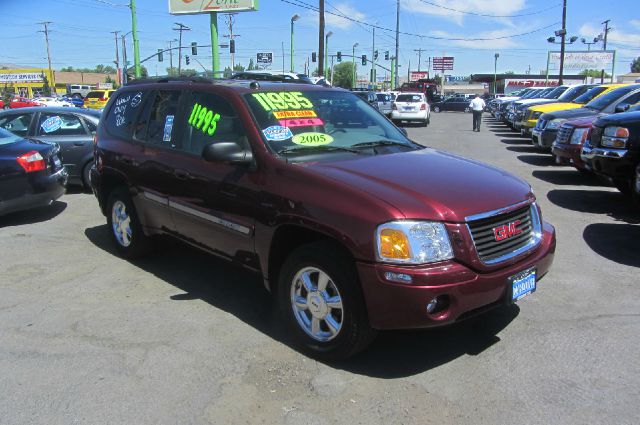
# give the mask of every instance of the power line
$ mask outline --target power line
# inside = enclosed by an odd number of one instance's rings
[[[435,3],[425,0],[417,0],[423,3],[439,8],[463,14],[485,17],[500,18],[506,18],[519,17],[530,16],[540,14],[552,9],[556,8],[560,6],[560,4],[554,5],[536,12],[527,13],[523,14],[505,15],[499,15],[485,14],[460,10],[448,7]]]
[[[497,37],[487,38],[480,37],[476,38],[448,37],[429,36],[425,35],[401,31],[398,31],[399,34],[404,35],[431,39],[435,40],[456,41],[492,41],[513,38],[532,34],[556,26],[560,22],[554,22],[552,24],[532,30],[527,32]],[[369,23],[346,16],[342,16],[332,12],[325,10],[325,13],[340,17],[347,20],[365,25],[369,27],[395,33],[396,30]],[[313,11],[318,12],[318,8],[298,0],[279,0],[282,2]]]

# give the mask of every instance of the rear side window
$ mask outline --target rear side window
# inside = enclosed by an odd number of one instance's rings
[[[245,136],[245,131],[237,114],[227,100],[217,94],[194,92],[188,102],[184,117],[185,127],[182,150],[190,152],[197,155],[201,155],[204,147],[208,144],[223,141],[237,142],[242,146],[247,146],[248,142]]]
[[[179,147],[180,141],[174,126],[174,122],[180,105],[181,92],[172,90],[163,90],[155,92],[146,102],[143,113],[141,114],[135,129],[135,139],[148,143],[173,148]]]
[[[104,91],[92,91],[87,94],[86,98],[105,98],[106,96]]]
[[[46,114],[42,113],[38,123],[38,131],[39,135],[54,136],[87,135],[86,131],[79,117],[71,114]]]
[[[397,102],[421,102],[422,100],[422,96],[418,95],[399,95],[396,99]]]
[[[138,112],[141,108],[144,96],[143,92],[137,92],[130,91],[119,94],[109,111],[105,123],[109,133],[119,138],[126,139],[130,139],[132,135],[135,120]]]
[[[28,131],[30,123],[32,118],[32,114],[16,114],[12,115],[7,115],[0,118],[0,127],[11,132],[16,135],[24,137],[27,136]]]

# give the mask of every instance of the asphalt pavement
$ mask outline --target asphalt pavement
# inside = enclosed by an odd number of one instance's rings
[[[559,245],[551,272],[538,283],[538,290],[515,305],[452,327],[433,330],[382,333],[370,349],[348,361],[328,364],[312,360],[289,346],[269,296],[255,276],[179,243],[163,240],[154,257],[130,263],[116,256],[108,238],[108,229],[92,194],[72,190],[49,208],[0,217],[0,424],[563,424],[636,424],[640,422],[640,252],[640,215],[614,188],[568,167],[554,165],[550,155],[537,152],[526,140],[484,115],[481,133],[473,132],[471,113],[433,113],[430,127],[407,127],[410,136],[418,142],[498,166],[527,180],[533,187],[546,219],[556,226]]]

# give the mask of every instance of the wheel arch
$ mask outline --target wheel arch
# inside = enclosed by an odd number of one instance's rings
[[[104,169],[100,176],[100,182],[96,191],[96,195],[102,212],[106,217],[107,213],[107,203],[110,193],[117,187],[122,186],[127,187],[129,186],[128,181],[123,175],[113,170],[108,169]]]

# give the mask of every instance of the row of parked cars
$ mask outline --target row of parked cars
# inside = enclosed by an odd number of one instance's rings
[[[72,107],[102,110],[106,105],[111,95],[116,90],[95,90],[90,92],[84,98],[79,94],[72,94],[60,96],[42,96],[31,98],[20,96],[13,96],[9,102],[0,99],[0,109],[15,109],[27,107]]]
[[[619,190],[630,197],[636,204],[640,205],[640,84],[584,84],[540,89],[525,89],[511,96],[491,101],[488,106],[494,117],[501,120],[515,130],[531,137],[531,143],[542,151],[549,152],[558,164],[569,164],[584,173],[594,173],[607,179]]]

